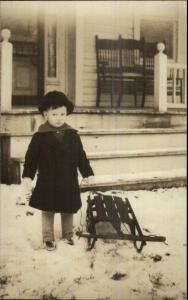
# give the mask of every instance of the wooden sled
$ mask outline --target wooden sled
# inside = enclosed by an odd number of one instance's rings
[[[167,239],[163,236],[149,235],[143,235],[143,234],[133,210],[129,201],[127,198],[123,199],[119,196],[115,195],[107,195],[100,192],[96,192],[89,195],[87,200],[86,223],[86,228],[87,232],[78,231],[76,232],[77,236],[87,238],[88,242],[88,250],[91,250],[95,245],[97,239],[122,240],[128,240],[133,241],[134,246],[137,252],[141,252],[143,248],[146,244],[146,242],[163,242]],[[104,224],[108,224],[108,228],[106,231]],[[100,228],[99,224],[102,224],[101,228]]]

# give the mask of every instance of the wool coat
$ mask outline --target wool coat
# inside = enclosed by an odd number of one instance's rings
[[[92,168],[84,150],[80,137],[77,131],[66,124],[62,140],[57,139],[53,132],[47,131],[39,131],[34,134],[32,138],[26,153],[23,173],[22,177],[28,177],[33,179],[38,170],[36,185],[31,196],[29,203],[30,206],[41,210],[47,211],[67,213],[75,213],[81,208],[81,202],[79,185],[78,180],[78,168],[83,178],[94,175]]]

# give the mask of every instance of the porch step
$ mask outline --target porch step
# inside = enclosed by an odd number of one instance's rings
[[[124,173],[124,174],[131,173],[135,173],[157,171],[169,171],[172,169],[176,169],[185,168],[186,164],[186,148],[178,148],[174,149],[170,148],[164,149],[154,149],[150,150],[146,149],[133,151],[122,151],[98,153],[96,154],[92,153],[88,153],[88,156],[91,162],[92,167],[97,175],[104,175],[108,174],[112,175]]]
[[[103,131],[105,130],[98,131],[94,130],[88,131],[84,131],[80,132],[83,144],[85,148],[86,152],[92,152],[113,151],[125,151],[149,149],[161,148],[180,147],[186,147],[186,130],[183,128],[173,128],[165,129],[163,128],[149,129],[129,129],[109,130]]]
[[[103,130],[81,130],[80,135],[86,152],[92,152],[99,153],[109,151],[113,152],[122,151],[131,151],[136,149],[137,151],[146,149],[150,150],[158,148],[181,148],[186,147],[186,128],[160,128],[152,129],[146,128],[144,129],[135,129]],[[24,157],[26,151],[29,143],[31,139],[31,134],[17,134],[15,133],[11,135],[11,157]]]
[[[152,157],[159,156],[179,155],[185,155],[186,153],[186,149],[184,148],[173,148],[175,149],[169,148],[158,148],[156,149],[150,149],[152,150],[144,149],[140,150],[120,151],[114,151],[116,152],[108,151],[95,153],[89,152],[88,154],[88,158],[91,160],[105,159],[118,158],[141,157],[145,157],[154,156]]]
[[[90,185],[81,184],[81,192],[92,190],[90,191],[106,191],[115,189],[118,190],[137,190],[142,189],[151,190],[157,188],[168,188],[175,187],[186,186],[187,182],[186,178],[187,174],[186,173],[186,169],[181,169],[177,170],[165,171],[138,173],[122,174],[116,175],[96,176],[92,179]]]
[[[186,112],[176,111],[170,111],[163,113],[156,112],[152,109],[126,109],[118,108],[120,109],[98,108],[100,109],[92,108],[76,108],[74,113],[68,117],[68,123],[75,128],[80,129],[78,130],[85,129],[83,130],[94,129],[92,130],[101,129],[106,130],[113,129],[117,130],[123,128],[129,129],[132,128],[159,128],[186,127],[187,120],[187,116]],[[43,121],[41,116],[36,109],[15,109],[10,112],[2,113],[1,118],[1,133],[10,133],[15,131],[15,128],[17,133],[24,133],[26,132],[31,133],[35,132]]]
[[[173,170],[177,170],[185,168],[186,164],[186,148],[179,148],[175,149],[169,148],[164,149],[160,149],[132,151],[105,152],[93,153],[88,153],[88,157],[95,174],[101,176],[112,175],[119,176],[119,174],[133,174],[151,172],[167,172]],[[24,158],[15,158],[13,159],[20,163],[21,173],[23,169]]]
[[[80,187],[81,192],[90,191],[97,191],[120,190],[150,190],[160,188],[167,188],[187,186],[187,173],[185,168],[183,168],[178,170],[176,169],[169,171],[163,171],[132,173],[113,175],[95,175],[91,180],[90,184],[81,184],[82,179],[81,176],[79,177]],[[36,182],[36,176],[34,180]]]

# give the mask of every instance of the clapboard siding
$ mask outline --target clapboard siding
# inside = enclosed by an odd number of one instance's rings
[[[84,47],[83,62],[83,106],[95,106],[96,102],[97,81],[96,64],[95,37],[97,35],[101,38],[117,39],[120,33],[123,37],[132,38],[132,22],[130,10],[130,5],[126,5],[126,15],[120,14],[121,10],[119,4],[111,2],[106,3],[102,3],[94,3],[98,6],[93,7],[91,6],[87,7],[87,13],[83,14],[84,25],[83,40]],[[101,99],[101,106],[109,106],[110,102],[110,95],[103,95]],[[133,105],[131,98],[129,101],[129,106]],[[95,8],[98,14],[96,18]],[[122,9],[122,3],[121,6]]]

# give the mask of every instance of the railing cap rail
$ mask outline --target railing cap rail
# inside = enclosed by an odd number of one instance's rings
[[[168,62],[167,65],[168,68],[179,69],[186,69],[186,64],[172,62]]]

